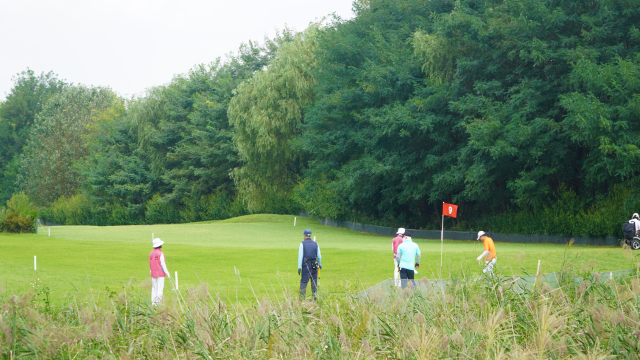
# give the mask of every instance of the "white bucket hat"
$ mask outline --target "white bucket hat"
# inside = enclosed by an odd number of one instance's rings
[[[164,242],[159,238],[155,238],[154,240],[153,238],[153,248],[157,248],[163,245]]]
[[[405,228],[398,228],[397,233],[398,234],[404,234],[405,232]]]
[[[478,234],[477,240],[480,240],[481,236],[482,236],[486,235],[484,231],[479,231]]]

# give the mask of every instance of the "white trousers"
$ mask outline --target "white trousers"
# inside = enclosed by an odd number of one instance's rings
[[[162,300],[163,292],[165,277],[161,277],[155,278],[152,277],[152,292],[151,296],[152,304],[154,305],[158,305]]]
[[[485,265],[483,269],[483,273],[493,273],[493,268],[498,259],[495,258],[490,261],[485,261]]]
[[[401,286],[400,277],[398,267],[398,263],[396,258],[394,258],[394,276],[395,286]]]

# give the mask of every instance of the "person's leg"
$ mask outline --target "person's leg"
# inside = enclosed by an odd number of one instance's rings
[[[400,286],[400,277],[398,268],[398,264],[397,259],[394,258],[394,285],[396,286]]]
[[[407,269],[401,268],[403,269],[400,269],[399,273],[401,281],[401,287],[404,288],[405,288],[407,284],[408,274]]]
[[[483,273],[487,273],[492,274],[493,272],[493,267],[496,261],[494,261],[495,259],[491,261],[485,261],[485,266],[483,270]]]
[[[411,282],[413,285],[414,288],[415,286],[414,278],[415,274],[414,270],[406,269],[405,268],[406,272],[406,278],[409,280],[411,280]],[[408,281],[407,282],[408,284]]]
[[[152,305],[156,305],[157,292],[157,288],[158,284],[157,281],[158,278],[153,278],[152,276],[152,286],[151,299]]]
[[[316,299],[317,285],[317,276],[318,272],[317,268],[315,269],[310,269],[311,277],[310,275],[311,281],[311,287],[312,293],[314,300]]]
[[[300,299],[303,300],[306,296],[306,289],[310,276],[310,274],[307,267],[305,263],[304,264],[303,262],[301,271],[300,290]]]
[[[158,298],[158,304],[162,302],[163,292],[165,277],[159,277],[158,280],[157,294]]]

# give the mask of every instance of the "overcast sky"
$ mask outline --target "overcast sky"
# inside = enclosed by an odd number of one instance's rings
[[[208,63],[231,52],[235,52],[241,43],[250,40],[262,41],[265,35],[272,36],[286,25],[299,31],[305,29],[309,23],[332,13],[344,18],[352,18],[352,0],[233,0],[229,1],[177,0],[0,0],[0,100],[4,99],[13,86],[12,77],[28,67],[37,73],[53,71],[62,79],[78,84],[110,87],[121,95],[126,96],[143,93],[147,88],[169,82],[175,74],[185,73],[196,64]]]

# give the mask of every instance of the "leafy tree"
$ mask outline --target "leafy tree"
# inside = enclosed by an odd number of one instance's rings
[[[102,88],[90,88],[82,86],[75,86],[68,88],[48,101],[36,118],[35,122],[31,129],[29,138],[24,152],[21,156],[20,167],[18,178],[19,187],[39,205],[48,205],[61,196],[69,197],[75,194],[83,181],[76,166],[77,161],[89,155],[89,150],[87,144],[88,136],[94,132],[96,125],[100,119],[98,115],[116,104],[116,97],[110,90]]]
[[[294,138],[303,119],[304,107],[312,102],[315,79],[309,72],[315,61],[313,52],[315,48],[314,37],[318,30],[312,25],[306,32],[298,34],[293,40],[281,46],[267,68],[257,73],[250,79],[238,87],[236,95],[229,104],[229,119],[234,128],[234,144],[242,161],[242,166],[234,169],[233,176],[241,196],[251,211],[265,211],[276,212],[284,210],[282,205],[287,199],[301,169],[301,156],[293,148],[290,143]]]
[[[32,70],[28,69],[13,77],[14,85],[4,102],[0,104],[0,201],[4,202],[10,198],[14,191],[20,154],[27,141],[28,135],[36,115],[41,111],[44,105],[50,98],[64,89],[67,85],[63,80],[59,80],[54,72],[42,73],[38,76]]]
[[[415,193],[429,188],[423,169],[423,162],[428,155],[425,147],[437,146],[428,142],[430,130],[440,131],[439,123],[445,125],[450,120],[446,106],[448,87],[421,89],[424,79],[420,61],[414,55],[410,40],[417,29],[429,25],[427,20],[433,12],[452,10],[445,2],[397,1],[373,1],[356,4],[357,15],[353,20],[345,21],[337,20],[319,33],[317,59],[312,71],[318,83],[315,89],[315,102],[306,108],[304,130],[298,140],[310,160],[303,184],[296,191],[297,198],[311,214],[380,223],[389,222],[399,218],[410,219],[422,206],[415,198],[421,199],[424,195]],[[428,104],[441,108],[428,113],[423,108]],[[425,98],[413,99],[415,91],[421,92]],[[325,202],[332,202],[339,206],[329,206]]]
[[[336,21],[321,32],[317,44],[315,101],[305,109],[305,124],[299,140],[310,164],[295,194],[307,210],[317,215],[390,224],[402,223],[414,226],[436,226],[441,201],[453,201],[462,204],[458,226],[474,217],[542,209],[564,185],[575,192],[587,209],[608,193],[614,183],[637,176],[637,128],[631,120],[636,118],[636,55],[639,51],[640,3],[636,1],[509,1],[395,1],[379,0],[356,4],[357,16],[349,21]]]
[[[112,224],[149,222],[153,223],[180,222],[224,218],[243,214],[244,210],[235,200],[235,188],[229,174],[238,163],[237,154],[232,143],[232,132],[227,116],[228,104],[238,84],[266,66],[281,42],[286,42],[291,36],[286,29],[281,35],[260,45],[250,42],[241,46],[239,52],[230,56],[225,62],[219,60],[207,65],[198,65],[185,74],[176,76],[169,84],[151,89],[146,96],[128,102],[125,107],[120,107],[101,122],[90,144],[90,154],[82,166],[82,174],[88,180],[83,192],[93,205],[93,221]]]

